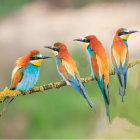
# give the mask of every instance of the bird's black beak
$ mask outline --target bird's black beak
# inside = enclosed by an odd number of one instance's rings
[[[83,39],[75,39],[72,41],[78,41],[83,42]]]
[[[130,33],[129,34],[135,33],[139,31],[132,30],[128,32]]]
[[[43,56],[39,58],[42,59],[46,59],[51,58],[53,57],[47,56]]]
[[[47,48],[53,50],[54,50],[54,47],[52,46],[46,46],[43,48]]]

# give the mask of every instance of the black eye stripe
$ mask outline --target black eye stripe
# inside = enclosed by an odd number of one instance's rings
[[[53,48],[53,50],[59,52],[59,48]]]
[[[89,43],[91,41],[86,39],[85,38],[84,42]]]
[[[118,36],[119,34],[119,36],[128,34],[128,32],[119,32]]]
[[[30,57],[30,60],[35,60],[42,59],[40,57]]]

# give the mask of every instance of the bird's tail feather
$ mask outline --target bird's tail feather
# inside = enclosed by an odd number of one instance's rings
[[[105,106],[106,114],[108,118],[109,123],[111,123],[110,114],[110,109],[109,104],[105,101],[104,100]]]
[[[86,102],[89,106],[90,107],[94,110],[95,113],[96,111],[92,102],[85,90],[84,85],[80,82],[79,81],[80,85],[78,86],[73,83],[70,84],[83,96]]]
[[[4,99],[5,104],[3,108],[0,113],[0,118],[2,115],[6,110],[10,102],[11,103],[13,101],[14,97],[11,98],[7,97]]]
[[[102,93],[104,100],[105,107],[107,118],[108,116],[109,124],[111,122],[110,115],[110,111],[109,106],[110,102],[109,97],[109,85],[108,83],[107,87],[103,81],[104,81],[104,77],[102,82],[100,79],[97,79],[97,82]]]
[[[123,97],[125,94],[125,90],[124,86],[119,85],[119,93],[122,98],[122,103],[123,101]]]
[[[109,92],[109,84],[107,87],[103,81],[105,80],[101,81],[100,79],[97,79],[97,82],[103,96],[105,101],[109,103],[109,96],[108,98]]]
[[[80,92],[84,98],[86,102],[89,106],[90,107],[94,110],[95,113],[96,111],[92,102],[88,95],[83,88],[79,86]]]
[[[122,95],[122,103],[123,101],[123,97],[125,94],[125,82],[124,75],[122,74],[118,77],[120,77],[121,83],[119,85],[119,93],[121,97]]]
[[[106,114],[108,118],[109,123],[111,123],[110,115],[110,111],[109,104],[110,106],[109,92],[109,84],[106,86],[104,82],[103,86],[103,90],[102,91],[104,99],[105,106]]]
[[[89,106],[90,107],[94,110],[95,113],[96,111],[92,102],[88,96],[87,93],[84,93],[84,98],[86,102]],[[85,95],[86,95],[86,96],[85,97]]]
[[[3,101],[4,103],[5,101],[5,105],[7,103],[10,98],[9,97],[5,97]]]
[[[110,114],[110,108],[109,107],[110,103],[109,94],[109,85],[107,86],[105,86],[105,83],[103,87],[104,87],[104,95],[103,93],[104,97],[104,100],[106,113],[107,117],[108,117],[109,123],[111,123]]]

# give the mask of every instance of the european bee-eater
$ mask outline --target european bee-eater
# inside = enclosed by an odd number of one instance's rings
[[[109,103],[109,61],[108,56],[102,44],[97,38],[97,37],[93,35],[89,35],[82,39],[76,39],[73,41],[81,41],[84,45],[85,47],[88,51],[90,59],[90,63],[92,76],[97,82],[104,98],[105,105],[106,109],[106,113],[109,118],[109,122],[110,120]]]
[[[119,93],[122,97],[122,103],[123,101],[123,97],[125,94],[126,85],[127,81],[128,62],[129,60],[128,47],[127,40],[130,34],[137,32],[138,31],[130,31],[124,28],[119,28],[121,29],[118,29],[113,40],[113,43],[111,49],[111,55],[112,61],[114,68],[116,74],[119,81]]]
[[[56,61],[57,69],[59,73],[63,79],[67,84],[67,85],[71,85],[72,86],[82,95],[89,106],[95,111],[94,106],[92,102],[88,96],[85,90],[83,83],[81,82],[79,73],[75,62],[69,54],[67,48],[65,44],[61,43],[55,43],[54,46],[48,46],[44,47],[47,48],[52,49],[54,54],[56,57]]]
[[[39,76],[40,66],[43,60],[43,59],[52,58],[47,56],[42,56],[38,50],[33,50],[29,52],[26,56],[22,57],[21,57],[16,61],[16,65],[14,69],[13,69],[11,82],[10,89],[11,90],[16,90],[14,89],[21,91],[21,92],[25,92],[32,88],[36,83],[38,80]],[[6,97],[4,100],[5,102],[6,100],[6,103],[3,109],[4,110],[6,109],[8,105],[14,98],[15,97],[11,98]]]

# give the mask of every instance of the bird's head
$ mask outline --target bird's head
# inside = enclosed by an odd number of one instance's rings
[[[45,46],[45,48],[51,49],[54,55],[57,56],[60,54],[67,54],[68,53],[66,45],[62,43],[58,42],[56,43],[52,46]]]
[[[86,48],[87,48],[91,45],[90,44],[91,41],[96,42],[97,40],[96,36],[94,35],[89,35],[85,37],[80,39],[74,39],[74,41],[78,41],[82,42],[85,47]]]
[[[43,60],[43,59],[52,58],[48,56],[42,56],[38,50],[33,50],[29,52],[26,56],[22,57],[19,58],[16,63],[17,63],[17,65],[25,67],[30,63],[33,65],[38,66],[40,66]]]
[[[29,53],[30,55],[30,63],[36,66],[40,66],[43,60],[43,59],[52,58],[48,56],[43,56],[39,51],[35,50],[34,50]]]
[[[139,31],[132,30],[128,30],[124,28],[121,28],[117,30],[119,31],[116,32],[117,37],[118,36],[123,40],[127,40],[130,34],[137,32]]]

